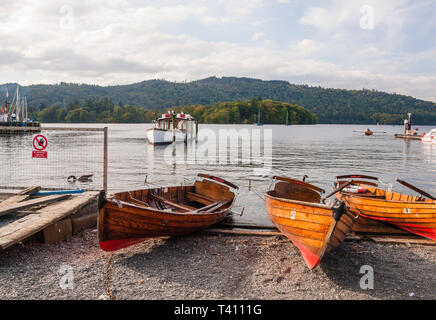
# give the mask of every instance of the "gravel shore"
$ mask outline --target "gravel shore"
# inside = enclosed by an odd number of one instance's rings
[[[347,242],[327,255],[319,267],[311,271],[306,267],[296,247],[283,237],[225,236],[197,234],[181,238],[157,239],[124,249],[114,254],[111,267],[110,287],[117,299],[340,299],[436,299],[436,251],[434,246],[414,245],[390,245],[367,242]],[[105,290],[105,270],[109,254],[100,250],[96,242],[96,230],[89,230],[67,241],[53,245],[30,243],[16,246],[0,253],[0,299],[108,299]],[[374,269],[374,290],[364,290],[360,288],[360,268],[366,264]],[[65,266],[70,266],[74,277],[73,289],[61,289],[66,270]]]

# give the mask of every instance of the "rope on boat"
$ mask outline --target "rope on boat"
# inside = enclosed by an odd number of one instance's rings
[[[150,185],[161,188],[161,186],[153,183],[152,182],[148,182],[147,179],[148,179],[148,175],[146,175],[144,181],[144,185]]]
[[[105,289],[108,296],[111,300],[118,300],[116,296],[114,295],[113,294],[109,287],[110,279],[110,267],[113,255],[113,252],[111,252],[109,256],[108,261],[106,267],[106,272],[105,285]]]

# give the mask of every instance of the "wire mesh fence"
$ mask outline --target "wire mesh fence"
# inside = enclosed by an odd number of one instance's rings
[[[46,190],[69,189],[79,189],[94,190],[107,189],[107,128],[64,128],[60,127],[48,128],[7,128],[0,128],[0,190],[20,189],[31,186],[40,186]]]

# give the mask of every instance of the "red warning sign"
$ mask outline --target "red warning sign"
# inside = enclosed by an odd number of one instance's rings
[[[43,158],[47,159],[47,152],[45,151],[37,151],[33,150],[32,153],[32,158]]]
[[[33,138],[33,146],[34,150],[32,150],[32,158],[47,158],[47,152],[46,150],[48,143],[47,137],[39,134],[40,135],[35,135]]]

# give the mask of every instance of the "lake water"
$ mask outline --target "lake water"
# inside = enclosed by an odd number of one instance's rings
[[[109,177],[108,182],[110,191],[130,190],[144,188],[144,180],[157,185],[176,185],[192,182],[197,173],[206,173],[221,177],[242,187],[234,211],[239,211],[245,206],[244,216],[234,218],[241,222],[255,222],[261,224],[270,224],[265,209],[263,201],[260,196],[267,190],[273,175],[281,175],[301,179],[305,174],[309,177],[306,181],[319,186],[331,192],[335,175],[358,173],[379,176],[383,182],[393,184],[394,190],[412,192],[395,182],[395,178],[400,178],[436,195],[436,145],[426,144],[419,141],[409,141],[395,138],[394,133],[402,133],[403,126],[369,126],[377,134],[369,137],[364,136],[363,132],[368,126],[352,125],[295,125],[291,126],[267,125],[260,127],[252,125],[200,125],[200,132],[208,132],[209,138],[215,135],[216,139],[205,140],[186,146],[182,143],[168,146],[152,146],[145,142],[145,129],[150,128],[152,124],[109,124]],[[229,129],[235,129],[234,133],[247,133],[251,136],[259,133],[261,137],[270,132],[272,136],[271,156],[268,155],[268,139],[261,142],[261,156],[266,152],[267,166],[256,157],[252,158],[243,149],[234,145],[220,150],[219,133]],[[220,163],[219,158],[225,151],[234,152],[245,161]],[[217,149],[216,156],[200,151]],[[247,191],[249,180],[257,193]],[[420,127],[420,133],[427,132],[433,127]],[[99,125],[73,125],[79,127],[103,127]],[[246,136],[239,141],[243,144],[249,140]],[[80,139],[80,133],[76,137],[68,139]],[[92,143],[86,147],[93,149]],[[94,148],[101,150],[100,144]],[[67,162],[66,166],[74,164]],[[58,124],[53,126],[66,126]]]

